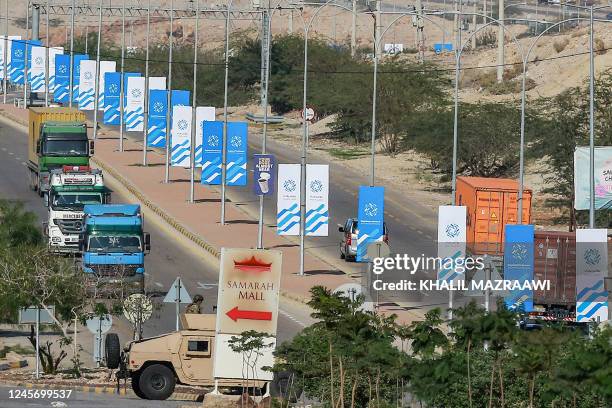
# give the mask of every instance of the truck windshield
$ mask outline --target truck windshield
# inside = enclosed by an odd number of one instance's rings
[[[89,204],[102,204],[102,195],[99,193],[97,193],[69,192],[71,193],[58,193],[53,195],[52,208],[55,210],[63,208],[77,208],[82,209],[84,205]]]
[[[76,140],[62,140],[52,139],[43,141],[43,154],[49,156],[86,156],[87,154],[88,141],[86,139]]]
[[[95,236],[89,238],[88,247],[88,252],[109,253],[129,253],[142,252],[141,247],[141,241],[139,236],[117,235],[119,236]]]

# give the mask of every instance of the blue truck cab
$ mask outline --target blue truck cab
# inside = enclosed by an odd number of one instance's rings
[[[123,293],[142,293],[144,289],[144,274],[145,270],[144,257],[150,250],[150,234],[143,232],[143,219],[139,205],[127,204],[95,204],[84,206],[83,230],[79,240],[82,256],[82,271],[88,275],[88,283],[99,291],[105,292],[110,289]]]

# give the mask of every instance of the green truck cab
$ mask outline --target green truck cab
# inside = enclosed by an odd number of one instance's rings
[[[28,165],[30,177],[30,187],[42,196],[50,190],[50,171],[56,169],[60,169],[64,166],[88,166],[90,157],[94,151],[93,141],[88,140],[86,120],[84,113],[72,108],[29,108]]]

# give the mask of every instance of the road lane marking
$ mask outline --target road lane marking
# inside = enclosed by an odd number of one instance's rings
[[[155,285],[161,288],[164,286],[162,284],[158,282],[154,282]]]
[[[298,320],[290,314],[287,312],[281,309],[279,309],[280,314],[281,314],[286,317],[293,321],[295,323],[303,327],[306,327],[306,325],[302,322]]]
[[[213,289],[214,287],[218,286],[218,283],[207,283],[197,282],[198,289],[199,288],[205,290]]]
[[[2,151],[7,151],[7,148],[4,148],[3,146]]]

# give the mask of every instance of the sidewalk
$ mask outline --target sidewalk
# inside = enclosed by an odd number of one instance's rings
[[[216,189],[200,184],[197,176],[195,186],[195,204],[188,203],[190,169],[170,167],[170,184],[163,183],[165,173],[163,153],[149,149],[147,167],[142,166],[142,144],[124,138],[124,153],[118,152],[118,132],[105,130],[98,131],[98,137],[96,141],[94,163],[104,171],[116,178],[138,197],[141,202],[159,215],[180,232],[218,258],[221,247],[237,247],[252,248],[256,247],[257,223],[235,203],[226,202],[226,226],[220,225],[220,194]],[[299,245],[289,239],[276,235],[276,228],[266,227],[264,231],[265,248],[280,250],[283,254],[283,263],[281,285],[281,294],[292,299],[304,302],[308,299],[309,289],[315,285],[323,285],[332,289],[349,282],[355,282],[346,275],[307,250],[305,258],[305,276],[299,276]],[[0,105],[1,114],[19,123],[27,125],[28,111],[9,105]],[[155,241],[151,245],[155,251]]]

